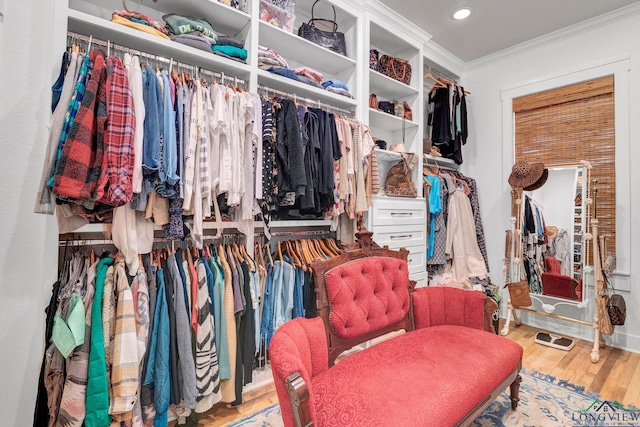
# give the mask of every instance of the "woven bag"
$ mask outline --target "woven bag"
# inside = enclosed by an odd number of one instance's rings
[[[400,162],[389,169],[385,183],[385,193],[389,196],[417,197],[417,190],[412,180],[411,174],[412,172],[412,161],[413,153],[407,153]]]

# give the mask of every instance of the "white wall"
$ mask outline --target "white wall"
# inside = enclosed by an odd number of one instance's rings
[[[501,92],[508,89],[532,83],[547,77],[571,73],[613,59],[628,57],[630,62],[629,83],[629,115],[631,119],[628,125],[630,147],[626,147],[631,163],[640,160],[640,147],[637,142],[640,131],[640,122],[636,118],[640,116],[640,19],[637,13],[631,13],[625,18],[577,32],[570,36],[563,36],[544,44],[533,45],[523,50],[514,50],[509,54],[496,55],[488,61],[482,61],[470,65],[463,75],[464,86],[473,92],[469,102],[471,136],[464,152],[465,162],[462,170],[477,179],[493,280],[502,284],[502,264],[505,230],[509,228],[510,204],[510,190],[507,181],[513,159],[503,152],[503,141],[510,141],[510,135],[503,135],[504,129]],[[631,226],[629,230],[618,230],[619,234],[630,235],[631,253],[625,253],[624,257],[630,260],[630,276],[617,278],[630,287],[631,292],[623,292],[628,308],[626,326],[616,328],[614,336],[606,340],[608,344],[640,353],[640,291],[635,289],[640,272],[640,264],[633,262],[640,250],[640,227],[638,227],[640,194],[640,170],[632,164],[630,176],[617,176],[618,183],[630,188],[630,200],[618,200],[617,209],[620,215],[629,215]],[[548,328],[560,332],[593,340],[593,332],[587,327],[537,316],[524,317],[526,323]]]
[[[0,178],[2,184],[2,205],[0,212],[0,379],[0,423],[4,426],[31,426],[39,371],[43,348],[44,312],[56,274],[56,229],[54,218],[32,213],[47,136],[48,109],[53,69],[52,44],[54,5],[50,1],[25,0],[4,2],[4,21],[0,25]]]

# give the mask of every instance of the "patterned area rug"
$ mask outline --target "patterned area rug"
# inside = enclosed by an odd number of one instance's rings
[[[574,385],[565,380],[535,371],[528,373],[523,370],[519,404],[516,411],[511,411],[508,392],[502,393],[475,421],[474,426],[485,427],[562,426],[585,426],[589,425],[608,426],[640,426],[640,412],[635,408],[628,408],[617,402],[601,401],[596,393],[585,392],[584,387]],[[246,418],[229,425],[231,427],[283,427],[279,406],[275,404]]]

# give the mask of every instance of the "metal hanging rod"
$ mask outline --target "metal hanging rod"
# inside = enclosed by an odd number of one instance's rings
[[[335,231],[325,230],[311,230],[307,231],[291,231],[273,232],[270,234],[274,237],[297,237],[318,236],[322,235],[330,237],[335,234]]]
[[[295,103],[299,102],[311,107],[315,107],[324,109],[328,111],[349,117],[353,117],[356,113],[354,111],[324,103],[318,100],[314,100],[307,98],[301,97],[295,94],[271,88],[265,85],[258,85],[258,92],[267,95],[277,95],[289,99],[293,99]]]
[[[162,63],[170,65],[174,65],[180,69],[187,69],[196,75],[203,74],[211,77],[215,79],[219,79],[221,83],[227,82],[232,82],[236,86],[240,85],[246,87],[248,86],[248,82],[242,79],[205,69],[199,66],[196,66],[178,61],[171,58],[168,58],[124,46],[108,41],[95,38],[95,37],[68,31],[67,36],[71,41],[78,40],[93,44],[97,44],[101,46],[121,52],[139,56],[146,59],[151,62]]]
[[[437,75],[438,76],[457,84],[457,79],[453,78],[438,70],[433,68],[429,65],[427,65],[427,69],[426,72],[430,72]]]

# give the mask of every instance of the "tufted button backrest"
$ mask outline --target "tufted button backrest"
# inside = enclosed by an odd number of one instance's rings
[[[351,261],[333,268],[326,273],[325,280],[330,306],[330,314],[329,319],[333,330],[340,337],[346,339],[356,338],[402,321],[409,309],[410,303],[408,286],[409,280],[407,262],[401,259],[385,257],[369,257]]]

